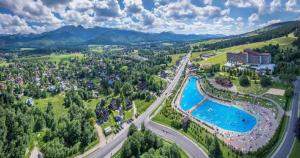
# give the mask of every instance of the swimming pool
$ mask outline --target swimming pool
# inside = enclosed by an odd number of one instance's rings
[[[204,99],[203,95],[198,91],[197,86],[198,77],[194,76],[190,77],[189,76],[188,82],[185,87],[181,96],[180,106],[182,110],[186,111],[190,109],[197,104],[202,100]]]
[[[237,132],[247,132],[251,130],[255,126],[256,122],[256,118],[249,113],[237,108],[233,106],[229,106],[207,99],[203,104],[198,107],[192,112],[192,116],[197,119],[201,121],[218,127],[227,130]],[[180,104],[182,109],[189,109],[198,103],[204,98],[202,94],[198,91],[197,86],[197,82],[198,78],[191,77],[188,82],[184,90],[184,95],[186,91],[185,97],[181,100],[181,104]],[[184,107],[181,106],[184,105]]]

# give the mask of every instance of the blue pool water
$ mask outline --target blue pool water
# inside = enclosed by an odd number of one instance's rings
[[[197,84],[198,78],[195,76],[191,77],[190,76],[188,83],[187,82],[186,86],[183,91],[181,98],[180,107],[181,105],[182,110],[186,111],[193,107],[194,106],[198,103],[204,98],[200,92],[199,92],[197,88]]]
[[[193,117],[199,120],[226,130],[237,132],[247,132],[251,130],[255,126],[256,122],[256,118],[247,112],[244,111],[233,106],[227,106],[210,100],[206,100],[206,101],[192,112]],[[203,99],[203,95],[198,91],[196,83],[198,79],[192,76],[189,81],[184,90],[183,94],[185,94],[181,102],[181,106],[183,110],[189,109],[198,103]]]

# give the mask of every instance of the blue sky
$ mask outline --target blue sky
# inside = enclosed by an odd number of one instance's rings
[[[0,34],[37,33],[53,30],[66,25],[81,25],[85,27],[96,27],[94,26],[128,29],[147,32],[154,32],[171,31],[176,33],[193,34],[224,34],[229,35],[243,33],[274,23],[300,19],[300,0],[0,0]]]

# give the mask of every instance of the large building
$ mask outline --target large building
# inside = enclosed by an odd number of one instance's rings
[[[239,64],[245,64],[256,65],[267,64],[271,64],[271,54],[269,53],[259,53],[254,51],[250,49],[247,49],[243,51],[245,52],[236,53],[228,52],[227,55],[227,61],[228,63]]]

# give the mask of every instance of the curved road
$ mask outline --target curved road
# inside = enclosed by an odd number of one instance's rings
[[[190,140],[184,136],[174,130],[154,123],[150,121],[149,117],[159,106],[167,97],[171,95],[172,92],[176,86],[181,76],[183,72],[184,74],[184,69],[188,62],[192,49],[182,61],[174,78],[168,86],[167,88],[156,100],[144,113],[133,122],[137,127],[141,126],[142,122],[145,122],[145,126],[156,134],[160,135],[165,138],[174,142],[180,147],[184,149],[190,157],[196,157],[203,158],[207,157],[205,153],[195,144]],[[92,149],[81,155],[77,158],[85,157],[90,158],[99,158],[110,157],[119,150],[122,146],[127,137],[128,127],[117,134],[114,139],[101,148]],[[163,130],[168,132],[168,134],[162,134]]]
[[[273,158],[284,158],[288,157],[289,153],[292,148],[295,136],[295,131],[297,120],[299,98],[300,86],[300,80],[299,76],[296,82],[295,80],[294,86],[295,84],[294,91],[293,99],[292,101],[291,116],[290,116],[288,125],[287,130],[285,134],[284,139],[280,145],[274,153],[272,157]]]
[[[192,141],[177,131],[170,128],[156,123],[152,121],[147,122],[149,123],[145,123],[145,127],[161,137],[172,142],[176,144],[187,153],[190,158],[206,158],[208,157],[206,153],[196,144]]]

